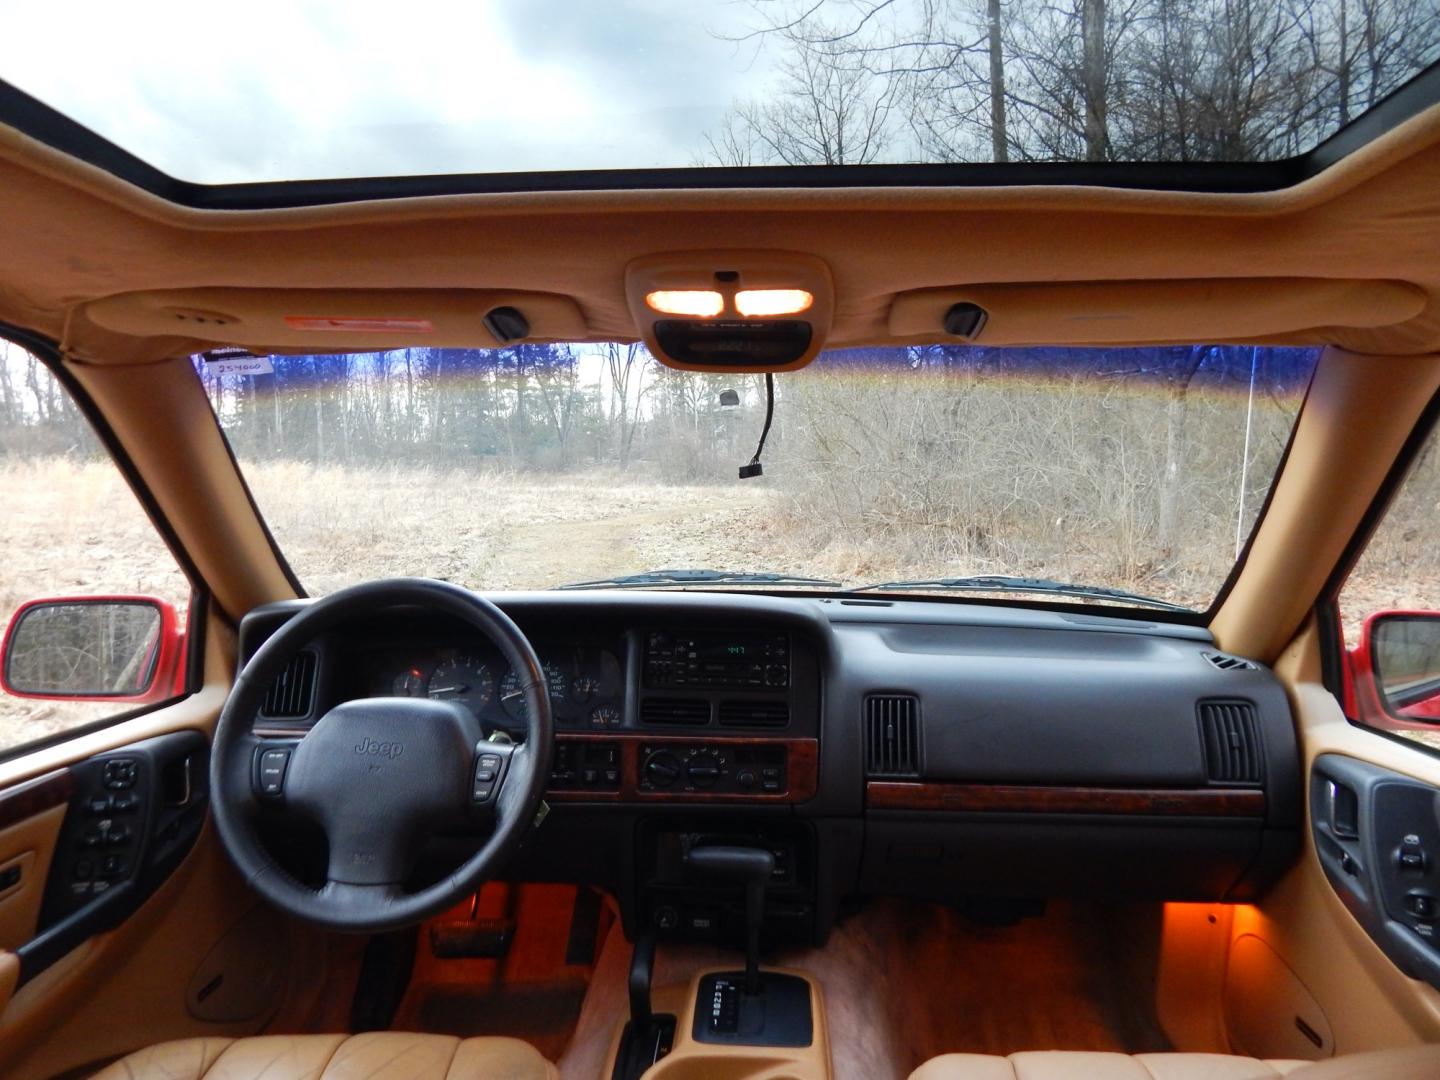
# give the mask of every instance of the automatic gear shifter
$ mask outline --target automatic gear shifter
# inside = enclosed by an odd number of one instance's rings
[[[685,855],[685,864],[697,873],[706,877],[726,879],[743,883],[745,887],[745,993],[754,995],[760,993],[760,928],[765,920],[765,888],[775,870],[775,857],[763,848],[716,846],[691,848]]]
[[[809,984],[794,976],[773,972],[761,975],[759,965],[760,935],[764,913],[764,892],[776,865],[772,852],[761,848],[718,845],[692,847],[685,855],[685,864],[699,877],[742,884],[745,891],[745,924],[746,968],[742,982],[736,973],[708,974],[700,983],[691,1037],[698,1042],[761,1046],[808,1046],[813,1038],[813,1020]]]

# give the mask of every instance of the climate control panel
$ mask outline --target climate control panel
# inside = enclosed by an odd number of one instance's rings
[[[646,744],[640,748],[638,786],[641,792],[679,792],[725,794],[782,794],[788,790],[788,774],[787,747],[783,745],[736,745],[696,741],[691,743]]]

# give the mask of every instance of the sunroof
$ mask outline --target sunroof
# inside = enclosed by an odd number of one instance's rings
[[[211,186],[267,181],[716,166],[905,165],[920,163],[1235,163],[1280,161],[1306,153],[1440,58],[1440,0],[1131,0],[654,0],[405,0],[258,0],[239,6],[160,0],[144,5],[20,4],[9,8],[0,71],[6,81],[174,179]]]

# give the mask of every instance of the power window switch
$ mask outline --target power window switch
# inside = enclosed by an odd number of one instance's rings
[[[1426,868],[1426,857],[1423,850],[1408,848],[1401,848],[1397,855],[1397,864],[1400,869],[1410,871],[1423,873]]]
[[[1405,907],[1410,914],[1418,919],[1431,920],[1435,918],[1440,911],[1440,906],[1435,897],[1426,894],[1412,893],[1405,898]]]

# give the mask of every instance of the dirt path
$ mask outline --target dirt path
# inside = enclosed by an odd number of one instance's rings
[[[502,529],[494,541],[495,547],[481,568],[486,588],[532,587],[600,579],[621,573],[677,567],[711,567],[723,569],[747,569],[745,536],[766,509],[767,499],[750,496],[739,505],[698,512],[693,505],[679,505],[665,509],[576,520],[551,521]]]

